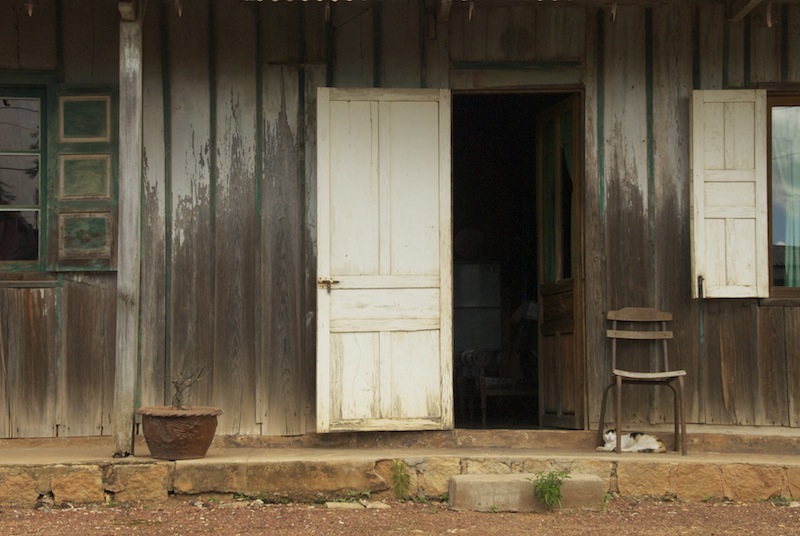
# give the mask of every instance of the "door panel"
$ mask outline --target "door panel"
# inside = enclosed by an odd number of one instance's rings
[[[450,159],[450,96],[448,90],[342,90],[321,88],[318,100],[318,322],[317,401],[318,431],[445,429],[453,426],[452,391],[452,313]]]
[[[583,351],[582,318],[582,246],[580,201],[582,164],[579,133],[580,101],[577,96],[572,96],[537,116],[537,193],[540,325],[539,335],[540,417],[541,426],[580,429],[584,427],[585,403],[585,356]]]

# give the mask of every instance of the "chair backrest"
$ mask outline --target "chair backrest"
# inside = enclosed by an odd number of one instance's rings
[[[652,308],[629,307],[608,312],[607,319],[611,321],[611,327],[607,331],[607,336],[612,342],[612,369],[617,369],[617,341],[622,340],[661,341],[662,369],[651,372],[665,372],[670,370],[668,356],[667,340],[673,339],[673,332],[667,329],[667,322],[672,320],[672,314]]]

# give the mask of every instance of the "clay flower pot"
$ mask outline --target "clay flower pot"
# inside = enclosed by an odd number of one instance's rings
[[[222,410],[214,407],[198,406],[182,409],[166,406],[141,407],[135,412],[142,416],[142,429],[145,440],[151,455],[155,458],[169,460],[178,460],[198,458],[204,457],[213,439],[217,425],[217,416],[222,414]]]

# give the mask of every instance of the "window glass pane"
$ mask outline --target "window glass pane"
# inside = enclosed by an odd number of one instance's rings
[[[38,259],[39,241],[39,211],[0,211],[0,260],[6,261],[11,260],[34,260]]]
[[[40,176],[39,155],[4,155],[0,154],[0,205],[10,205],[34,207],[39,206]]]
[[[41,145],[40,120],[40,103],[39,99],[9,97],[0,97],[0,151],[6,152],[21,151],[38,151]]]
[[[772,172],[771,181],[772,203],[772,249],[773,285],[777,286],[800,287],[800,106],[774,106],[771,111],[772,127]]]

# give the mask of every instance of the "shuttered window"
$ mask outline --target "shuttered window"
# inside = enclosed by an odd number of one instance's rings
[[[116,182],[116,132],[113,94],[108,91],[68,91],[47,85],[39,88],[17,87],[0,87],[0,271],[31,272],[77,270],[109,270],[115,268]]]
[[[767,178],[767,103],[765,90],[708,90],[693,92],[691,111],[692,283],[693,297],[717,298],[736,297],[765,297],[769,295],[769,260]]]
[[[48,270],[108,270],[114,267],[114,248],[117,182],[115,178],[116,162],[114,116],[111,95],[99,92],[59,93],[56,104],[57,124],[55,159],[55,178],[50,182],[52,201],[50,211],[52,235],[48,243]]]

